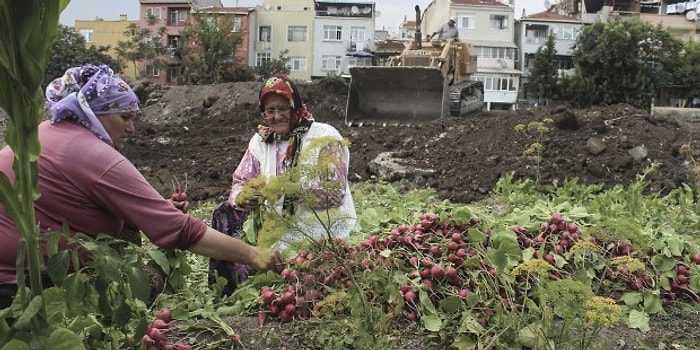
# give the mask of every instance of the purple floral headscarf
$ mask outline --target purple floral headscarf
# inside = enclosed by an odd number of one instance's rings
[[[74,67],[67,70],[64,76],[57,78],[46,87],[46,98],[45,109],[49,112],[51,123],[57,123],[69,118],[75,119],[98,136],[102,140],[109,145],[114,146],[113,142],[101,123],[96,116],[101,115],[119,113],[141,113],[138,104],[138,98],[130,87],[106,65],[95,66],[90,64],[79,67]]]

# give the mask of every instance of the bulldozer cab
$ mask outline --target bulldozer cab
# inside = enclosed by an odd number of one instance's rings
[[[469,79],[476,70],[476,57],[470,56],[467,43],[452,39],[420,42],[409,41],[400,55],[392,57],[388,60],[388,66],[358,67],[350,68],[350,85],[346,107],[346,124],[351,125],[376,124],[389,125],[420,124],[448,116],[466,116],[480,110],[483,105],[483,84]]]

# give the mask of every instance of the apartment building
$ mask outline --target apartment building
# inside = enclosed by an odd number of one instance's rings
[[[164,64],[158,65],[151,61],[147,60],[141,61],[139,69],[149,80],[161,84],[187,84],[188,80],[181,65],[175,59],[181,39],[181,32],[195,20],[194,13],[205,13],[233,17],[232,32],[240,32],[243,40],[233,55],[236,59],[234,64],[241,65],[247,65],[255,57],[250,34],[251,27],[255,21],[254,9],[237,7],[225,8],[220,0],[140,0],[140,10],[139,27],[149,29],[154,36],[164,27],[164,31],[161,44],[166,48],[168,54],[158,59]]]
[[[277,59],[284,50],[289,60],[291,78],[301,80],[311,80],[314,63],[314,43],[317,39],[314,29],[315,5],[314,0],[267,0],[256,6],[257,20],[253,29],[255,36],[253,42],[254,54],[254,61],[251,61],[251,65],[258,66],[272,59]]]
[[[514,7],[512,2],[493,0],[434,0],[425,9],[421,25],[421,32],[431,33],[444,24],[452,17],[456,19],[460,40],[465,41],[470,45],[471,54],[477,56],[477,72],[472,76],[472,80],[484,82],[484,101],[486,110],[499,110],[516,109],[521,73],[515,66],[516,61],[517,47],[514,41]]]
[[[117,57],[116,50],[119,41],[126,40],[124,33],[130,24],[135,24],[139,21],[129,21],[126,14],[121,14],[119,20],[105,20],[101,18],[97,18],[93,20],[76,20],[74,26],[75,31],[81,35],[85,40],[87,46],[94,46],[96,47],[105,46],[111,47],[107,54],[115,58]],[[135,79],[138,75],[135,65],[131,62],[126,62],[126,66],[120,74],[127,79]]]
[[[314,63],[311,78],[320,78],[328,76],[348,76],[349,68],[355,66],[367,66],[372,65],[372,56],[370,52],[374,47],[375,13],[375,6],[374,2],[358,1],[349,1],[315,1],[314,35],[316,39],[313,43],[313,51]]]
[[[544,12],[533,14],[529,16],[522,16],[520,20],[516,22],[515,35],[515,42],[519,49],[517,61],[517,67],[522,71],[519,103],[519,108],[526,108],[533,105],[537,100],[528,94],[529,73],[536,54],[539,48],[546,44],[549,35],[555,35],[555,45],[560,75],[573,75],[573,62],[572,57],[574,44],[578,34],[583,25],[580,20],[570,15],[562,14],[558,11],[549,10]]]

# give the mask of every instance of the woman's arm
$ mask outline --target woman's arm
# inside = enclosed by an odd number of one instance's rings
[[[189,249],[191,252],[209,257],[213,259],[239,263],[250,266],[259,271],[264,272],[270,270],[279,271],[283,263],[282,259],[278,251],[272,250],[267,254],[263,253],[256,247],[249,245],[241,240],[228,236],[208,226],[203,237]]]
[[[239,203],[237,199],[248,181],[260,175],[260,164],[259,160],[255,158],[249,148],[246,151],[238,166],[232,176],[232,187],[229,199],[229,204],[234,207],[245,210],[252,209],[254,203]]]

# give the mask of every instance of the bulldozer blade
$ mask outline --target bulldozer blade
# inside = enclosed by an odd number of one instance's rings
[[[449,116],[449,87],[440,69],[432,67],[372,66],[374,67],[350,67],[351,80],[346,107],[346,125],[374,124],[395,125],[406,124],[410,125],[421,124],[444,117]]]

